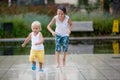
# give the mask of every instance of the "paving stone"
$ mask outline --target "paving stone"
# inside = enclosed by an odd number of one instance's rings
[[[69,54],[67,55],[66,66],[64,67],[62,67],[62,64],[60,68],[56,68],[56,64],[55,55],[45,55],[45,62],[43,66],[44,68],[44,72],[39,72],[39,66],[37,61],[37,67],[36,71],[32,71],[31,68],[31,64],[28,59],[29,55],[25,55],[7,56],[0,56],[0,80],[120,80],[120,59],[118,58],[116,59],[111,57],[115,56],[112,54]],[[62,62],[62,55],[60,55],[60,62]],[[118,56],[120,56],[119,54]]]

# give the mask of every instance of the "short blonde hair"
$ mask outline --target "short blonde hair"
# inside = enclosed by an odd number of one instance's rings
[[[38,21],[33,21],[32,25],[31,23],[31,28],[35,27],[33,26],[38,26],[41,31],[41,23]]]

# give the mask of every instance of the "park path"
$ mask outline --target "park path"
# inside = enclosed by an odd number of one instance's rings
[[[67,61],[67,63],[65,67],[56,68],[55,65],[55,56],[53,55],[45,55],[45,61],[44,68],[44,72],[39,72],[38,69],[38,65],[37,63],[37,67],[36,71],[32,71],[31,68],[31,64],[28,60],[29,55],[24,55],[6,56],[0,56],[0,80],[120,80],[120,58],[118,53],[118,55],[110,54],[68,54],[67,57],[66,63]],[[60,57],[62,58],[62,54]]]

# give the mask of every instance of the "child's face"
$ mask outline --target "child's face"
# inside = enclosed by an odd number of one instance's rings
[[[58,17],[62,19],[64,18],[65,14],[62,10],[58,9],[57,12]]]
[[[33,26],[32,29],[32,31],[36,33],[40,31],[40,30],[39,26]]]

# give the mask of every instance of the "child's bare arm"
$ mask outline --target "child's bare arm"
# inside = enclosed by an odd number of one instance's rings
[[[69,34],[71,34],[71,31],[73,27],[72,22],[69,18],[68,22],[70,26],[69,29],[69,31],[70,29]]]
[[[22,46],[23,47],[25,47],[28,42],[30,41],[31,37],[31,33],[30,33],[23,43]]]
[[[47,29],[51,32],[54,37],[55,35],[55,31],[53,31],[51,27],[52,27],[52,26],[55,22],[55,18],[53,18],[49,24],[48,23]]]

